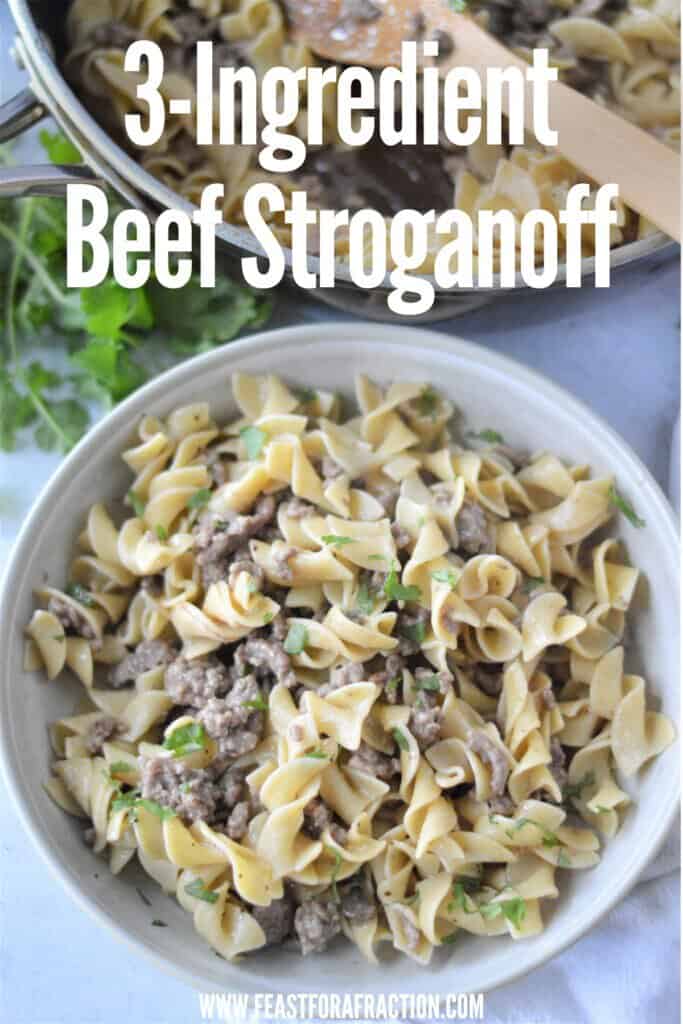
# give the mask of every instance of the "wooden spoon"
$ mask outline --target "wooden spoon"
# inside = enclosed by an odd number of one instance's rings
[[[399,63],[402,40],[440,38],[439,72],[444,75],[456,65],[473,67],[479,74],[485,89],[487,68],[516,66],[524,70],[528,66],[469,17],[452,11],[444,0],[374,0],[373,4],[358,0],[284,0],[293,32],[321,57],[339,63],[382,67]],[[549,109],[551,127],[558,132],[558,151],[597,185],[617,183],[624,202],[680,243],[680,202],[681,174],[680,155],[639,128],[558,81],[550,84]],[[525,109],[527,124],[533,124],[531,85],[527,85]],[[366,11],[364,21],[351,13],[353,7]],[[372,12],[377,6],[385,9],[378,17]],[[506,112],[507,95],[503,95],[503,108]]]

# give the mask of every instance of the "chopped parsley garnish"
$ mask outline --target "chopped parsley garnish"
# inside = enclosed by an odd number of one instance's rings
[[[449,6],[452,11],[456,13],[464,13],[467,9],[467,0],[449,0]]]
[[[403,751],[409,751],[409,743],[401,729],[397,728],[393,728],[392,733],[393,737],[398,747]]]
[[[293,623],[290,627],[283,646],[286,653],[290,655],[296,655],[302,653],[306,646],[308,641],[308,628],[302,623]]]
[[[386,561],[386,556],[378,554],[372,554],[368,556],[368,559],[372,561]]]
[[[470,431],[467,436],[473,439],[480,440],[490,444],[501,444],[505,443],[502,435],[498,431],[488,428],[487,428],[477,432]]]
[[[527,577],[523,584],[523,590],[528,594],[538,587],[544,585],[547,581],[542,577]]]
[[[164,748],[173,752],[174,757],[181,757],[191,753],[200,752],[206,748],[207,736],[201,723],[193,722],[180,727],[172,731],[165,739],[163,743]]]
[[[397,690],[399,684],[402,680],[402,676],[396,676],[390,680],[386,683],[385,688],[393,692]]]
[[[467,895],[473,891],[477,891],[480,887],[478,880],[472,880],[475,885],[470,885],[470,880],[463,879],[454,883],[453,888],[453,899],[448,905],[447,910],[452,913],[454,909],[459,909],[467,913],[475,913],[478,909],[476,905],[469,907],[467,901]]]
[[[628,520],[635,528],[644,528],[646,524],[645,520],[638,516],[633,507],[626,499],[621,496],[613,485],[610,488],[608,495],[610,503],[616,507]]]
[[[459,578],[459,573],[453,570],[444,569],[440,570],[436,570],[430,574],[435,581],[449,584],[453,589],[456,586]]]
[[[205,887],[201,879],[198,878],[185,886],[185,892],[189,895],[205,902],[213,904],[218,901],[218,894]]]
[[[589,771],[576,783],[567,783],[563,790],[563,802],[567,802],[572,799],[581,799],[582,793],[584,789],[594,785],[596,780],[594,772]]]
[[[519,897],[515,897],[510,899],[496,902],[483,903],[479,905],[479,909],[481,916],[488,920],[496,918],[502,914],[515,928],[519,929],[525,918],[526,914],[526,904],[523,898]]]
[[[135,806],[142,807],[149,812],[163,821],[176,817],[176,813],[170,808],[164,806],[155,801],[143,798],[137,800]]]
[[[440,689],[440,680],[438,675],[434,674],[420,678],[415,678],[414,683],[414,687],[419,690],[425,690],[434,692],[438,692]]]
[[[66,593],[75,600],[86,607],[92,608],[96,604],[90,593],[83,587],[79,584],[75,582],[69,582],[65,589]]]
[[[248,426],[240,429],[240,437],[244,444],[249,460],[255,460],[259,457],[268,438],[267,434],[259,428],[254,426]]]
[[[328,760],[328,755],[324,751],[317,749],[312,751],[307,752],[304,756],[308,758],[316,759],[321,760]]]
[[[244,707],[256,710],[264,711],[268,710],[268,703],[261,695],[257,698],[252,700],[245,701],[241,704]]]
[[[457,933],[457,929],[445,936],[441,940],[441,945],[446,944],[452,944],[456,941],[458,932]]]
[[[134,809],[140,797],[139,791],[133,790],[126,793],[121,794],[111,803],[111,809],[115,812],[122,810]]]
[[[136,517],[141,518],[144,516],[145,508],[145,504],[135,491],[131,490],[127,495],[135,513]]]
[[[571,861],[564,848],[561,848],[558,853],[557,861],[557,865],[560,867],[567,868],[571,866]]]
[[[440,398],[431,386],[426,386],[416,400],[416,406],[421,417],[429,417],[434,420],[437,414],[440,402]]]
[[[415,602],[420,600],[421,596],[421,591],[419,587],[415,586],[405,586],[399,582],[398,575],[396,567],[393,567],[386,578],[383,589],[385,594],[390,600]]]
[[[342,536],[331,534],[327,535],[322,535],[321,540],[327,545],[337,547],[341,547],[354,542],[354,539],[346,536]]]
[[[111,809],[115,812],[122,810],[129,810],[135,812],[140,806],[163,821],[176,816],[175,812],[171,809],[163,806],[155,801],[142,798],[140,796],[139,790],[131,790],[125,793],[121,793],[111,804]]]
[[[304,405],[312,403],[316,401],[318,396],[315,390],[308,388],[302,388],[295,391],[296,396],[299,400],[300,404]]]
[[[342,856],[338,851],[326,846],[327,851],[334,857],[335,862],[332,871],[330,880],[333,896],[336,901],[340,900],[337,887],[337,878],[342,862]]]
[[[187,508],[190,510],[195,510],[200,509],[206,506],[210,500],[211,494],[210,490],[206,488],[198,489],[187,501]]]
[[[123,773],[128,773],[136,771],[136,767],[128,762],[122,761],[115,761],[110,766],[110,773],[114,774]]]
[[[542,845],[545,847],[554,847],[560,845],[560,841],[555,833],[546,828],[544,825],[530,818],[523,817],[516,821],[512,828],[506,831],[507,836],[512,838],[514,834],[526,826],[531,825],[538,829],[542,835]]]
[[[166,528],[161,524],[157,524],[155,527],[155,531],[158,539],[162,542],[168,540],[168,532]]]
[[[371,615],[375,607],[374,600],[366,583],[361,583],[358,589],[356,597],[356,603],[359,611],[365,615]]]
[[[270,624],[273,620],[275,614],[271,612],[267,612],[269,613],[264,614],[262,622],[266,625]]]
[[[412,641],[420,647],[424,641],[426,633],[426,627],[424,622],[418,621],[416,623],[402,626],[401,631],[401,635]]]

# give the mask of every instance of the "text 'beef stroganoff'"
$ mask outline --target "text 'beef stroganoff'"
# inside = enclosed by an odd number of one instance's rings
[[[529,210],[546,209],[558,219],[571,188],[585,178],[561,156],[530,141],[523,146],[487,145],[483,138],[467,148],[454,146],[444,137],[441,146],[388,148],[379,143],[353,150],[341,144],[335,122],[336,104],[332,95],[324,108],[327,145],[311,149],[302,170],[288,176],[267,173],[259,166],[257,145],[197,146],[193,115],[174,117],[157,145],[135,152],[142,165],[173,190],[197,204],[205,187],[214,181],[225,184],[224,220],[244,226],[243,198],[254,183],[274,181],[288,198],[294,189],[305,189],[311,207],[355,211],[370,207],[388,217],[405,208],[446,210],[452,207],[467,213],[476,225],[480,211],[506,209],[514,212],[518,227]],[[283,10],[275,0],[115,0],[75,0],[67,18],[70,49],[64,70],[104,125],[123,140],[124,115],[147,106],[136,98],[137,77],[123,70],[126,47],[141,37],[157,42],[164,53],[166,72],[160,90],[165,102],[187,98],[195,109],[196,43],[212,39],[216,66],[251,66],[260,78],[272,67],[303,68],[317,64],[315,56],[289,35]],[[547,48],[561,79],[677,148],[680,140],[680,12],[678,0],[474,0],[466,9],[520,56],[529,60],[534,47]],[[618,223],[610,232],[614,246],[651,234],[653,226],[618,202]],[[429,253],[420,272],[433,273],[437,253],[448,238],[430,226]],[[291,230],[281,214],[263,211],[281,244],[291,245]],[[347,5],[356,18],[373,19],[381,9],[370,0]],[[335,246],[340,260],[349,257],[348,231],[338,229]],[[306,139],[307,114],[305,94],[302,111],[290,130]],[[594,229],[585,228],[581,239],[586,257],[594,253]],[[559,258],[565,259],[564,228],[560,228]],[[500,270],[499,251],[494,252],[494,270]]]
[[[557,898],[556,870],[589,868],[599,860],[600,837],[614,836],[630,799],[619,784],[673,741],[673,726],[662,714],[646,709],[645,681],[624,668],[623,634],[639,575],[604,529],[618,506],[634,517],[609,478],[591,479],[586,466],[565,464],[547,451],[530,457],[511,449],[490,429],[467,435],[469,448],[451,440],[453,407],[429,386],[397,383],[384,390],[363,376],[357,380],[358,415],[345,421],[337,395],[291,388],[278,378],[235,375],[232,386],[241,417],[220,427],[202,402],[140,422],[138,442],[122,455],[134,476],[120,527],[100,503],[91,508],[64,591],[45,585],[28,629],[27,668],[43,667],[51,680],[66,668],[82,681],[85,699],[75,715],[52,725],[55,767],[48,791],[64,810],[87,820],[86,838],[117,874],[133,857],[193,915],[197,931],[226,959],[295,936],[303,953],[320,951],[341,931],[372,961],[384,941],[423,964],[460,931],[524,938],[542,930],[541,900]]]

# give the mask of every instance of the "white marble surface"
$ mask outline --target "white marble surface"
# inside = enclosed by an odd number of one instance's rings
[[[539,293],[524,300],[507,301],[436,328],[506,353],[556,380],[599,413],[632,445],[666,490],[669,482],[672,431],[679,413],[679,259],[661,257],[618,276],[609,292]],[[0,794],[0,1024],[118,1024],[121,1020],[144,1024],[185,1024],[200,1020],[194,992],[140,959],[76,908],[48,871],[20,827],[6,791]],[[512,984],[489,996],[487,1020],[580,1024],[590,1020],[677,1020],[677,972],[647,972],[678,940],[676,849],[659,866],[660,880],[643,883],[626,903],[576,946],[536,973],[537,984]],[[559,980],[601,963],[606,950],[614,951],[638,915],[638,899],[653,910],[636,950],[639,974],[656,980],[639,1001],[637,1018],[631,985],[610,986],[597,1016],[577,997],[559,1009],[552,992]],[[59,460],[25,446],[12,455],[0,455],[0,557],[4,560],[28,507]],[[340,316],[305,300],[282,295],[273,326]],[[1,94],[7,99],[20,79],[7,56],[0,56]],[[7,12],[3,4],[0,10],[0,37],[5,55],[9,41]]]

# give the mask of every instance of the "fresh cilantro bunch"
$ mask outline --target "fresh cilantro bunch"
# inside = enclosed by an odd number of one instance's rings
[[[111,277],[95,288],[78,290],[66,288],[66,203],[45,197],[0,201],[0,331],[3,337],[0,352],[0,449],[13,452],[23,429],[32,428],[35,443],[45,450],[69,451],[87,429],[90,421],[89,400],[109,408],[139,387],[149,375],[144,361],[154,346],[169,363],[168,355],[190,356],[232,340],[243,328],[261,326],[271,313],[270,300],[242,285],[221,277],[214,289],[202,289],[195,275],[184,289],[169,291],[153,282],[137,291],[124,289]],[[56,163],[80,163],[80,154],[64,135],[43,131],[39,137],[49,159]],[[60,347],[67,352],[70,371],[59,375],[34,358],[37,347]],[[110,199],[112,217],[121,209]],[[6,150],[0,160],[8,161]]]

